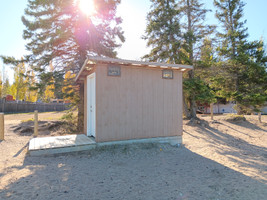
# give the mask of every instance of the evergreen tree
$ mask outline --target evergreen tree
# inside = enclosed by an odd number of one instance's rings
[[[147,46],[152,48],[150,53],[143,57],[151,61],[163,62],[172,63],[177,63],[175,64],[181,63],[181,41],[180,18],[180,11],[178,7],[176,0],[151,0],[152,4],[151,9],[147,16],[148,23],[145,31],[146,35],[142,38],[147,40]]]
[[[222,24],[223,32],[217,34],[221,40],[221,44],[218,49],[219,50],[220,62],[218,63],[218,67],[222,73],[217,75],[214,82],[218,89],[221,96],[227,99],[236,101],[236,108],[239,114],[247,112],[251,107],[255,107],[254,110],[261,105],[266,99],[266,78],[266,63],[267,59],[262,41],[249,42],[247,38],[248,37],[247,30],[245,26],[246,21],[242,21],[243,11],[245,4],[240,0],[214,0],[214,4],[218,9],[215,15]]]
[[[25,16],[22,17],[22,21],[25,27],[23,38],[28,41],[26,48],[31,54],[25,56],[25,60],[29,63],[38,74],[40,80],[47,80],[52,75],[46,75],[50,62],[52,62],[55,68],[54,72],[61,71],[63,75],[65,70],[70,70],[75,73],[79,71],[86,59],[86,55],[102,55],[112,57],[116,56],[115,48],[121,46],[117,43],[124,40],[123,33],[119,25],[121,22],[121,18],[116,16],[116,9],[121,0],[93,0],[95,11],[93,15],[88,15],[82,12],[79,5],[80,1],[66,0],[52,0],[46,1],[32,0],[28,0],[28,5],[25,11]],[[79,106],[79,126],[82,130],[83,124],[83,100],[81,94],[81,100]],[[37,86],[42,91],[46,83],[40,82]],[[5,63],[16,61],[12,58],[4,58]],[[81,93],[84,87],[81,86]]]
[[[220,55],[224,59],[234,59],[240,54],[238,53],[242,53],[242,46],[246,41],[248,36],[246,27],[244,27],[246,20],[242,22],[243,13],[243,9],[245,5],[241,0],[214,0],[214,4],[217,9],[216,12],[216,18],[218,19],[222,26],[223,30],[224,31],[217,34],[217,35],[222,41],[221,45],[219,49]]]
[[[186,57],[184,59],[186,64],[193,65],[196,70],[197,66],[197,62],[200,57],[200,52],[199,50],[204,39],[213,32],[215,27],[210,25],[205,25],[205,20],[206,14],[209,10],[205,9],[203,3],[199,0],[180,0],[181,11],[185,20],[182,25],[183,29],[183,35],[184,41],[183,48],[186,53]],[[196,96],[197,94],[195,88],[199,88],[203,87],[202,90],[209,91],[209,88],[206,87],[206,84],[202,83],[199,81],[193,79],[198,79],[200,78],[195,76],[195,71],[191,69],[188,73],[188,77],[185,77],[184,85],[188,85],[191,84],[191,87],[185,87],[185,91],[187,89],[193,89],[185,92],[189,93],[188,100],[190,108],[190,117],[196,118],[196,113],[197,107],[196,100],[200,98]],[[211,92],[207,97],[211,95],[212,97]],[[210,101],[209,98],[207,98],[207,101]],[[202,97],[201,93],[200,94]]]
[[[264,48],[264,44],[263,41],[255,41],[247,43],[246,51],[243,54],[239,56],[240,61],[243,65],[243,69],[240,73],[239,80],[239,90],[234,97],[240,104],[239,110],[245,112],[247,111],[252,112],[260,112],[261,108],[263,107],[267,100],[267,68],[266,64],[267,60],[266,52]]]
[[[196,63],[199,58],[200,53],[198,50],[203,40],[207,35],[211,34],[215,27],[211,26],[205,25],[205,16],[208,11],[199,0],[151,0],[152,3],[151,10],[148,14],[147,18],[148,22],[146,30],[146,36],[143,38],[148,40],[147,45],[152,47],[151,52],[144,57],[150,59],[148,60],[163,62],[194,65],[196,68]],[[204,83],[198,80],[200,79],[194,75],[194,70],[190,70],[188,75],[184,80],[184,89],[187,90],[184,94],[184,111],[187,117],[196,117],[196,108],[197,110],[196,99],[201,98],[196,96],[197,95],[195,88],[205,87],[201,89],[208,90]],[[188,112],[188,108],[185,102],[187,100],[189,103],[190,109],[190,113]]]

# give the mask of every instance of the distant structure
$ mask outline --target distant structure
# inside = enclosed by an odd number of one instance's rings
[[[15,101],[12,95],[7,95],[4,97],[5,101]]]
[[[70,100],[58,99],[52,99],[51,98],[50,103],[71,103],[71,101]]]

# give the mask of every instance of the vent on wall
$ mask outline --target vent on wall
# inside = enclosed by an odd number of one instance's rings
[[[107,75],[110,76],[121,76],[121,67],[116,65],[108,65],[107,70]]]

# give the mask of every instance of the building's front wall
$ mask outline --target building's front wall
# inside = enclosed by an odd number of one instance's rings
[[[182,135],[182,71],[174,71],[174,79],[162,79],[162,69],[157,68],[121,66],[121,76],[117,77],[107,76],[107,65],[98,65],[96,68],[96,142],[144,138]]]

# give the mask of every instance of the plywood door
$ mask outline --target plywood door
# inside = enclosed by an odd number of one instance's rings
[[[95,82],[95,73],[91,73],[93,74],[87,76],[87,113],[87,136],[94,136],[95,138],[96,122],[96,99]]]

